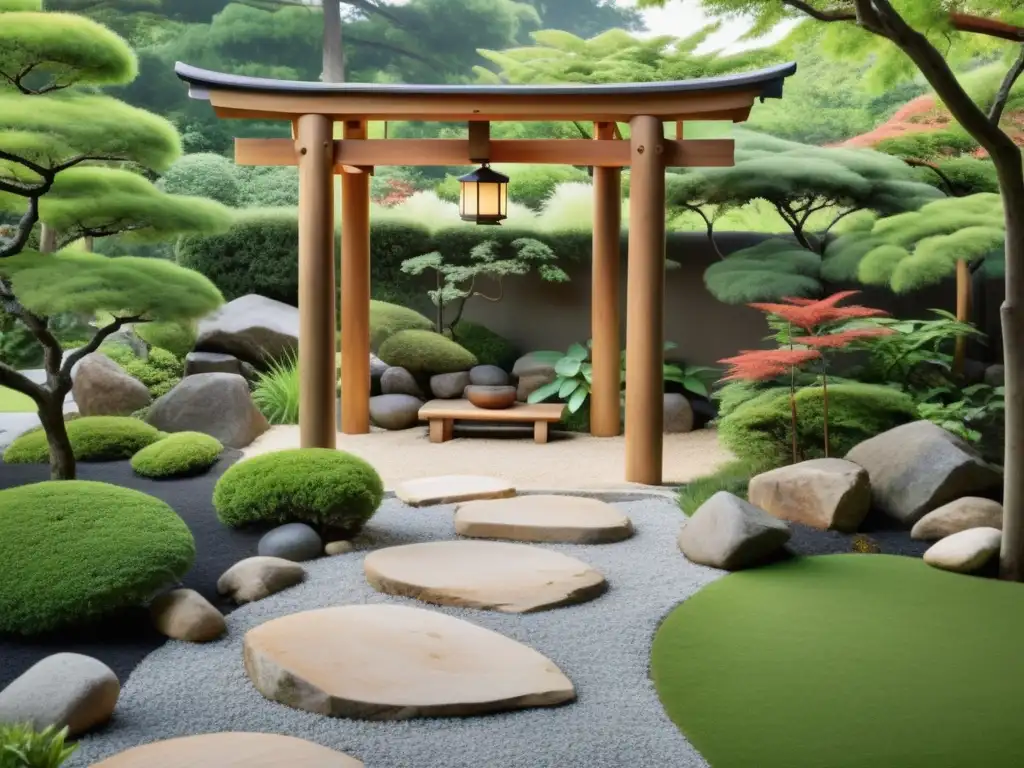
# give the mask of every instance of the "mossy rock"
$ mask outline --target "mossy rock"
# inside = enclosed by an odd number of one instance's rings
[[[180,580],[191,567],[195,557],[195,542],[187,525],[166,503],[145,493],[108,484],[88,481],[48,481],[0,491],[0,616],[0,632],[29,635],[103,617],[119,609],[144,603],[161,589]]]
[[[508,339],[480,324],[468,321],[460,321],[452,332],[451,338],[475,356],[479,365],[494,365],[506,371],[511,371],[519,356],[519,351]]]
[[[431,375],[464,371],[468,370],[478,363],[477,358],[469,351],[454,341],[432,331],[420,330],[405,330],[394,334],[381,345],[378,354],[381,360],[389,365],[403,367],[415,375]]]
[[[377,300],[370,300],[370,342],[372,351],[377,351],[388,338],[399,332],[407,330],[420,330],[429,331],[435,327],[432,321],[418,312],[403,306]]]
[[[131,458],[131,467],[138,474],[144,477],[157,479],[187,477],[202,474],[216,463],[223,451],[223,446],[217,439],[203,433],[186,431],[171,434],[140,450]]]
[[[158,441],[164,433],[138,419],[129,417],[93,416],[66,421],[66,428],[75,460],[87,462],[97,462],[129,459],[138,451]],[[19,436],[8,446],[3,455],[6,464],[49,463],[49,448],[43,428],[36,428]]]
[[[218,517],[225,524],[234,527],[263,523],[307,522],[321,529],[332,529],[350,536],[355,535],[374,514],[383,499],[384,487],[380,476],[370,464],[353,454],[332,449],[308,448],[272,452],[247,459],[231,467],[215,485],[213,500]]]

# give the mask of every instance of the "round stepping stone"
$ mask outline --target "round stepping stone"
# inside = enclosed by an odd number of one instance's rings
[[[449,475],[410,480],[399,484],[395,488],[396,497],[408,505],[416,507],[429,505],[453,503],[481,499],[495,499],[515,496],[516,490],[514,486],[500,479],[486,476],[466,475]]]
[[[299,709],[330,716],[377,720],[399,720],[417,717],[463,716],[559,704],[576,699],[572,683],[547,657],[518,642],[467,621],[425,609],[393,605],[352,605],[304,612],[269,621],[249,631],[244,638],[244,667],[258,691],[269,699]]]
[[[316,744],[289,736],[261,733],[226,732],[170,739],[136,747],[94,764],[91,768],[194,768],[199,765],[208,768],[278,768],[284,765],[300,765],[304,768],[364,768],[362,762],[346,755]]]
[[[594,544],[616,542],[633,536],[632,522],[612,505],[598,499],[560,495],[529,495],[503,499],[473,501],[460,504],[456,509],[454,520],[456,533],[465,537],[532,542]]]
[[[569,556],[543,548],[513,543],[462,540],[423,543],[391,547],[372,552],[364,558],[364,571],[368,582],[378,591],[417,599],[427,603],[486,609],[509,613],[533,612],[594,599],[605,591],[607,585],[603,576],[589,565]]]

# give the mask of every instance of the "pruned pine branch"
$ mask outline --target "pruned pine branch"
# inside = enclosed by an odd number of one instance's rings
[[[89,354],[96,351],[107,337],[116,332],[126,325],[135,323],[148,322],[144,316],[130,316],[116,318],[110,323],[100,328],[86,345],[75,350],[64,358],[63,363],[60,367],[60,375],[70,377],[71,371],[76,363]]]

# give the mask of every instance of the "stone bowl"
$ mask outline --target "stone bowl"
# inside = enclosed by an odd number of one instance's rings
[[[515,403],[517,391],[513,386],[468,385],[464,391],[464,396],[476,407],[488,409],[505,409],[510,407]]]

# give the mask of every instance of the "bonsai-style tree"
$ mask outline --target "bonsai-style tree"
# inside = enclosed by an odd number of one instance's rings
[[[995,167],[1004,204],[1005,230],[1005,296],[1001,311],[1005,372],[1006,430],[1003,501],[1004,515],[1000,563],[1001,576],[1016,581],[1024,581],[1024,347],[1020,341],[1024,336],[1024,166],[1021,151],[1002,120],[1011,92],[1024,70],[1024,7],[1001,0],[973,0],[969,3],[948,3],[925,0],[702,0],[701,6],[715,14],[751,14],[755,21],[754,32],[764,31],[787,18],[814,19],[827,25],[832,49],[862,59],[874,58],[876,71],[887,74],[890,82],[901,76],[922,75],[956,120],[986,152]],[[996,91],[982,101],[973,99],[958,79],[949,58],[981,54],[1003,62],[1005,72]],[[667,0],[641,0],[641,5],[664,5]]]
[[[164,260],[129,257],[110,258],[67,247],[82,238],[128,233],[136,239],[161,238],[180,231],[215,231],[229,224],[229,211],[213,201],[163,194],[132,168],[165,169],[181,151],[175,128],[163,119],[92,91],[87,86],[129,82],[136,74],[135,56],[125,42],[104,27],[81,16],[40,12],[37,8],[0,13],[0,215],[8,222],[0,233],[0,308],[29,330],[44,349],[45,382],[37,383],[5,363],[0,363],[0,384],[33,399],[49,443],[52,479],[69,479],[75,476],[75,460],[63,420],[63,402],[71,388],[71,368],[123,325],[153,321],[187,321],[207,313],[223,301],[219,291],[201,275]],[[83,347],[65,354],[52,326],[53,317],[70,313],[93,318],[97,313],[110,315]],[[27,8],[26,0],[0,0],[0,8]]]
[[[943,197],[939,191],[916,179],[915,172],[899,159],[869,150],[821,148],[747,132],[737,132],[736,164],[732,167],[699,169],[669,177],[666,200],[677,208],[697,214],[705,224],[709,240],[721,259],[705,272],[705,282],[710,292],[722,302],[738,304],[790,295],[816,297],[821,295],[821,262],[828,236],[836,224],[857,211],[869,210],[885,214],[917,209],[923,203]],[[758,200],[767,202],[792,233],[791,237],[771,239],[725,257],[716,246],[714,228],[716,216]]]
[[[519,238],[510,243],[516,254],[509,258],[500,258],[498,253],[499,243],[494,240],[487,240],[470,249],[470,261],[466,264],[448,264],[438,251],[404,260],[401,266],[402,271],[411,275],[421,275],[428,269],[435,272],[436,287],[427,293],[436,308],[436,332],[454,331],[461,319],[469,298],[478,297],[494,302],[500,301],[503,295],[503,278],[512,275],[526,275],[534,266],[542,279],[552,282],[568,282],[569,276],[553,262],[557,257],[546,244],[531,238]],[[477,288],[480,278],[493,280],[497,285],[497,293],[490,296]],[[444,317],[445,306],[457,304],[454,317],[446,324]]]

